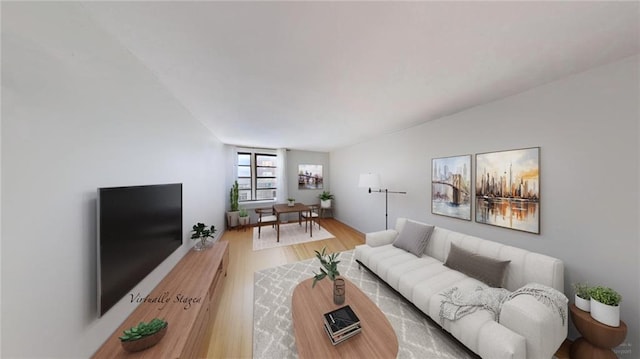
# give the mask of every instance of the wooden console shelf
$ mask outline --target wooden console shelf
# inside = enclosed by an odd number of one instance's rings
[[[189,358],[206,357],[216,307],[219,301],[222,284],[227,272],[228,258],[228,241],[219,241],[211,248],[198,252],[192,250],[187,253],[147,297],[147,301],[142,301],[134,311],[97,351],[92,358]],[[124,330],[136,325],[142,321],[147,322],[156,317],[164,319],[168,322],[168,330],[163,339],[155,346],[139,352],[129,353],[123,349],[118,338]]]

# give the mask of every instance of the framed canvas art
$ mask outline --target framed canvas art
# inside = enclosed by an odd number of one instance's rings
[[[323,165],[304,164],[300,164],[298,167],[298,190],[309,189],[323,189]]]
[[[538,234],[540,233],[540,147],[476,154],[476,186],[475,193],[476,205],[475,220],[479,223],[493,225]]]
[[[432,159],[432,172],[431,189],[432,213],[467,220],[471,220],[471,155],[464,155],[449,157]]]

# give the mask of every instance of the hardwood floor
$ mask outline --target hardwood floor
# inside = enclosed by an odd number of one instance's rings
[[[253,273],[260,270],[298,261],[315,257],[314,250],[320,250],[326,246],[328,253],[349,250],[360,244],[364,243],[364,235],[334,219],[328,218],[322,220],[322,226],[335,235],[335,239],[322,240],[284,247],[253,251],[252,246],[252,227],[245,231],[227,230],[221,239],[229,241],[229,264],[221,298],[215,317],[213,325],[213,334],[209,345],[208,358],[251,358],[253,342]]]
[[[219,304],[213,325],[212,337],[209,344],[208,358],[252,358],[253,335],[253,273],[260,270],[298,261],[315,257],[314,250],[320,250],[326,246],[329,252],[343,251],[352,249],[357,245],[364,243],[364,235],[336,220],[328,218],[323,220],[322,225],[329,231],[335,235],[335,239],[317,241],[290,246],[256,251],[252,250],[252,228],[248,228],[245,232],[233,230],[226,231],[221,239],[229,241],[229,259],[228,273],[223,288],[222,297]],[[568,359],[571,341],[565,341],[557,354],[558,359]]]

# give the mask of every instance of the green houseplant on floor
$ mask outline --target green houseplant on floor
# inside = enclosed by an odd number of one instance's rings
[[[232,228],[238,226],[239,222],[239,187],[237,179],[232,186],[229,193],[230,203],[230,211],[227,212],[227,227]]]

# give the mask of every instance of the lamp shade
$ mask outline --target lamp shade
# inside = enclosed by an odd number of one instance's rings
[[[379,188],[381,187],[380,180],[380,176],[377,174],[366,173],[368,174],[360,174],[359,183],[358,182],[358,187],[365,188]]]

